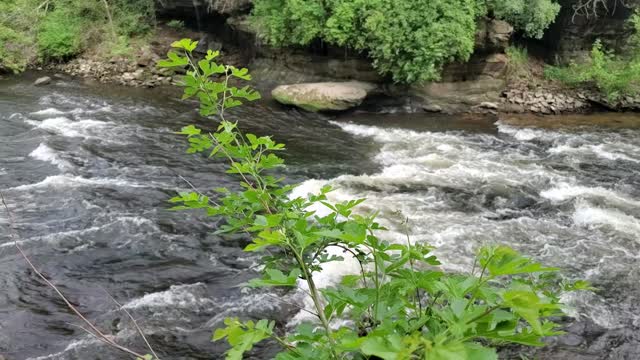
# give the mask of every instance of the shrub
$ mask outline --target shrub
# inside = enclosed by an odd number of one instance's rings
[[[0,71],[5,71],[17,73],[25,70],[28,60],[27,49],[29,45],[29,40],[25,35],[14,30],[6,27],[0,24],[0,51]]]
[[[495,17],[505,20],[529,37],[540,38],[544,35],[544,32],[555,19],[559,12],[561,7],[556,0],[487,0],[488,9]]]
[[[196,97],[200,102],[200,113],[204,116],[218,116],[221,121],[215,133],[208,133],[192,125],[181,129],[189,143],[188,151],[227,160],[227,173],[239,177],[241,191],[217,188],[217,195],[211,197],[197,191],[181,193],[171,200],[177,210],[202,209],[210,215],[223,217],[226,223],[219,228],[219,233],[248,233],[255,239],[244,251],[263,254],[262,277],[248,282],[251,287],[294,287],[304,283],[313,306],[311,322],[303,323],[288,335],[279,335],[272,320],[246,321],[235,318],[225,319],[225,328],[215,330],[214,340],[226,339],[231,346],[226,359],[238,360],[257,343],[269,339],[281,345],[283,350],[275,357],[280,360],[311,359],[452,359],[497,359],[495,346],[509,344],[540,346],[542,337],[559,334],[554,318],[562,314],[560,297],[563,292],[590,288],[585,282],[566,283],[557,279],[557,269],[543,266],[504,246],[485,247],[479,250],[475,268],[469,273],[449,273],[441,271],[430,246],[412,243],[408,235],[405,243],[388,243],[379,237],[385,230],[376,220],[376,212],[361,216],[355,211],[364,199],[333,203],[326,196],[333,190],[327,185],[318,193],[300,197],[291,197],[292,186],[273,173],[285,163],[278,155],[285,147],[268,136],[244,135],[238,130],[237,123],[226,120],[226,110],[260,98],[250,87],[237,88],[229,86],[229,80],[251,80],[248,70],[214,63],[218,53],[209,51],[206,58],[196,63],[192,54],[198,43],[185,39],[172,45],[178,52],[172,52],[159,65],[165,67],[189,68],[184,80],[184,98]],[[315,277],[327,263],[342,261],[343,257],[353,257],[360,265],[361,273],[347,276],[334,287],[321,289],[316,286]],[[328,215],[319,215],[318,208],[328,209]],[[332,249],[340,249],[339,253],[330,253]],[[211,79],[222,77],[218,83]]]
[[[153,0],[119,0],[112,1],[114,22],[116,27],[116,31],[119,35],[129,37],[145,35],[153,30],[155,23],[155,5]]]
[[[185,24],[184,21],[175,19],[172,20],[166,23],[166,25],[171,28],[177,29],[181,29],[185,28]]]
[[[559,81],[569,86],[576,87],[593,87],[602,93],[610,101],[618,101],[622,96],[633,95],[640,93],[640,59],[634,56],[625,59],[624,57],[614,55],[611,51],[606,50],[600,41],[596,41],[591,51],[589,60],[584,63],[578,63],[574,62],[566,67],[562,67],[548,66],[545,70],[545,74],[548,78]]]
[[[63,9],[57,9],[46,15],[46,16],[40,24],[38,31],[37,40],[38,49],[41,59],[46,61],[67,59],[79,53],[82,49],[82,35],[84,31],[81,20],[68,11]]]
[[[390,75],[394,81],[408,83],[438,80],[443,66],[451,61],[466,61],[473,51],[477,17],[485,16],[489,11],[494,16],[511,22],[529,36],[540,37],[559,11],[559,5],[553,0],[536,0],[531,2],[523,0],[448,0],[295,0],[254,0],[253,23],[270,44],[276,46],[307,45],[316,40],[361,51],[370,56],[376,69],[383,75]]]
[[[34,59],[36,53],[33,38],[35,31],[34,24],[38,22],[39,17],[37,12],[33,11],[37,5],[34,0],[4,0],[0,2],[0,71],[19,72],[25,69],[28,63]]]

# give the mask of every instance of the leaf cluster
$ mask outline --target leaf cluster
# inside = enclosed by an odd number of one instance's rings
[[[566,67],[548,66],[545,70],[545,77],[559,81],[571,87],[591,87],[601,93],[611,102],[615,102],[626,96],[634,96],[640,93],[640,57],[633,53],[630,57],[620,56],[605,48],[598,39],[594,44],[589,57],[586,62],[572,62]]]
[[[196,62],[191,54],[198,43],[186,39],[172,44],[175,49],[159,66],[188,68],[183,85],[185,98],[194,97],[200,100],[200,113],[205,116],[217,115],[221,120],[216,132],[209,134],[194,126],[186,126],[180,133],[188,138],[190,153],[199,153],[227,160],[227,172],[240,180],[240,190],[215,189],[215,195],[208,196],[197,191],[182,193],[170,200],[177,210],[200,209],[212,216],[223,217],[226,223],[217,230],[221,233],[248,233],[254,238],[244,251],[263,254],[261,277],[246,284],[252,287],[305,287],[312,304],[313,321],[302,324],[285,336],[278,335],[272,320],[244,321],[234,318],[225,320],[225,327],[215,331],[214,340],[226,339],[230,347],[226,359],[239,360],[258,343],[269,339],[283,346],[277,360],[313,359],[497,359],[496,346],[510,344],[541,346],[543,337],[561,334],[553,318],[562,314],[560,299],[562,292],[589,289],[586,282],[564,283],[557,275],[558,269],[544,266],[505,246],[486,247],[479,250],[474,268],[470,273],[443,272],[431,246],[412,243],[408,235],[405,243],[389,243],[380,237],[386,229],[377,222],[377,213],[364,214],[357,208],[366,200],[358,199],[336,203],[329,200],[330,186],[323,187],[319,193],[298,197],[290,195],[294,187],[272,174],[285,163],[277,154],[285,148],[270,137],[241,133],[235,123],[225,120],[225,109],[259,98],[255,91],[247,87],[240,89],[230,86],[229,79],[250,80],[249,71],[215,63],[216,53],[211,51],[203,60]],[[360,273],[346,276],[337,286],[318,288],[315,277],[327,265],[351,257],[360,265]]]
[[[344,47],[368,54],[379,74],[391,76],[394,81],[404,83],[439,80],[443,66],[454,61],[466,61],[473,52],[477,20],[487,15],[508,21],[528,36],[540,38],[559,12],[560,5],[554,0],[392,0],[256,0],[253,15],[253,23],[270,44],[276,46],[307,45],[317,40]]]

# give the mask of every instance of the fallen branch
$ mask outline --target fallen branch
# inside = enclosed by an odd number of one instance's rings
[[[14,245],[20,254],[24,259],[35,274],[51,288],[52,288],[63,301],[71,311],[87,325],[89,330],[81,326],[79,327],[86,331],[101,341],[114,348],[141,359],[145,359],[145,355],[129,349],[115,342],[111,336],[105,334],[101,331],[78,310],[59,289],[44,276],[33,263],[20,246],[18,242],[18,235],[15,229],[15,221],[2,192],[0,192],[0,198],[5,209],[8,215],[10,231],[10,235],[14,242]]]

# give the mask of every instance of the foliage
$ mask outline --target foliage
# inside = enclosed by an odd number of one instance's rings
[[[505,52],[508,58],[507,77],[511,80],[516,80],[520,79],[529,81],[533,81],[533,77],[531,73],[531,66],[528,51],[526,47],[520,47],[512,45],[506,48]]]
[[[62,9],[56,9],[45,17],[39,26],[37,38],[38,51],[42,59],[46,61],[51,60],[64,60],[79,53],[82,48],[81,38],[83,31],[82,23],[78,17],[70,16],[69,12]]]
[[[556,0],[486,0],[489,11],[496,17],[504,20],[510,23],[517,29],[522,31],[525,35],[535,38],[542,38],[544,32],[555,19],[560,10],[560,6]]]
[[[184,21],[175,19],[172,20],[166,23],[166,25],[171,28],[177,29],[181,29],[185,28],[185,24]]]
[[[231,346],[226,359],[239,359],[257,343],[269,339],[280,344],[283,350],[275,357],[279,360],[314,359],[469,359],[497,359],[495,346],[509,343],[541,347],[541,338],[560,334],[553,317],[561,314],[560,296],[563,292],[590,288],[585,282],[568,283],[558,280],[557,269],[543,266],[504,246],[481,248],[472,273],[447,273],[439,269],[440,264],[429,246],[411,243],[408,235],[406,243],[388,243],[378,236],[386,231],[376,220],[377,213],[361,215],[355,211],[364,199],[333,203],[327,199],[332,187],[326,186],[318,193],[300,197],[291,197],[293,187],[273,173],[285,165],[279,154],[286,148],[268,136],[242,135],[236,124],[225,119],[225,110],[259,98],[259,94],[248,87],[238,88],[230,85],[230,81],[251,80],[248,70],[214,63],[218,53],[209,51],[205,59],[196,62],[192,54],[198,43],[185,39],[172,45],[176,50],[158,65],[165,67],[189,68],[184,80],[184,98],[194,97],[200,100],[200,114],[208,117],[217,115],[221,120],[216,132],[208,133],[192,125],[181,129],[189,143],[188,153],[203,153],[210,157],[226,159],[229,173],[239,178],[241,190],[236,192],[220,187],[215,197],[196,192],[184,192],[170,200],[177,210],[202,209],[212,216],[224,217],[225,223],[218,229],[220,233],[249,233],[255,238],[244,251],[263,254],[264,269],[261,278],[250,281],[250,287],[306,287],[313,305],[314,322],[304,323],[287,336],[279,335],[272,320],[245,321],[227,318],[224,328],[215,330],[214,340],[226,339]],[[360,265],[361,273],[344,277],[341,283],[333,287],[321,289],[316,286],[315,277],[327,264],[343,260],[343,256],[353,257]],[[319,208],[328,209],[328,215],[320,215]],[[331,253],[338,248],[342,256]]]
[[[131,38],[141,36],[148,33],[153,29],[155,19],[154,0],[5,0],[0,2],[0,69],[4,67],[16,71],[21,71],[32,61],[35,53],[31,48],[37,49],[38,57],[44,61],[55,61],[64,60],[81,52],[90,46],[102,44],[115,46],[113,53],[121,53]]]
[[[35,55],[35,48],[32,44],[32,40],[34,32],[33,24],[37,22],[38,14],[27,10],[32,8],[35,4],[35,0],[6,0],[0,2],[0,71],[18,72],[23,71]]]
[[[25,50],[28,46],[28,39],[23,34],[3,25],[0,25],[0,51],[0,71],[4,70],[17,73],[25,70],[27,64],[27,60],[25,56],[23,56]]]
[[[610,51],[606,50],[599,40],[594,43],[588,62],[581,63],[572,62],[568,67],[560,67],[548,66],[545,70],[546,77],[562,82],[570,86],[577,87],[590,86],[594,87],[607,97],[608,101],[618,101],[622,96],[633,95],[640,93],[640,58],[634,56],[626,59],[620,56],[617,56]]]
[[[544,31],[555,18],[560,7],[554,0],[537,0],[533,1],[517,0],[401,0],[256,0],[253,15],[253,23],[272,46],[307,45],[317,40],[363,52],[370,56],[376,69],[383,75],[390,75],[394,81],[409,83],[424,81],[438,80],[443,66],[451,61],[466,61],[473,51],[477,19],[490,13],[494,16],[511,22],[529,36],[541,37]]]

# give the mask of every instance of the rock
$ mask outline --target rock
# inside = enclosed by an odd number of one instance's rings
[[[214,12],[225,15],[240,13],[244,12],[250,9],[253,0],[211,0],[205,1],[183,0],[164,0],[159,2],[158,11],[157,9],[159,15],[168,16],[176,16],[176,14],[188,14],[192,16],[198,11],[202,12],[207,11]]]
[[[422,109],[426,112],[442,112],[443,110],[444,109],[440,106],[436,104],[426,104],[422,106]]]
[[[499,108],[498,104],[493,102],[484,102],[480,103],[479,107],[487,109],[496,110]]]
[[[51,77],[45,76],[46,77],[41,77],[37,79],[34,83],[35,86],[41,86],[50,84],[52,80]]]
[[[508,113],[521,113],[525,112],[525,110],[524,106],[518,104],[503,103],[500,107],[500,111]]]
[[[202,54],[206,54],[208,50],[217,51],[221,51],[223,46],[222,43],[211,38],[211,35],[206,34],[198,41],[198,45],[194,51],[194,52]]]
[[[282,85],[277,87],[272,91],[272,95],[278,102],[288,105],[293,105],[311,112],[326,111],[343,111],[360,105],[369,93],[375,89],[376,85],[369,83],[352,81],[350,82],[338,82],[308,83],[289,85]]]
[[[140,70],[137,70],[132,74],[134,79],[139,80],[141,80],[144,76],[144,70],[142,69],[138,69]]]
[[[515,29],[507,22],[501,20],[497,20],[493,19],[488,23],[487,32],[487,40],[488,44],[495,49],[505,49],[509,44],[510,39]]]

